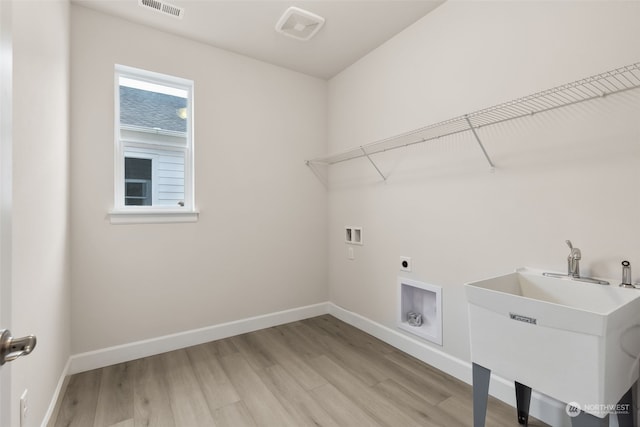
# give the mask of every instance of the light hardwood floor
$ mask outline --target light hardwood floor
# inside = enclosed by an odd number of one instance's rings
[[[472,425],[471,387],[432,367],[329,315],[309,319],[71,376],[52,426],[107,427],[151,427],[260,426],[272,427],[291,426],[388,426],[392,427],[431,426],[454,427]],[[519,426],[515,409],[490,397],[487,427]],[[531,418],[529,426],[545,426],[542,422]]]

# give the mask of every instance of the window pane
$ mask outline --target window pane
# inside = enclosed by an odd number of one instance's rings
[[[145,197],[147,189],[146,188],[146,182],[134,182],[128,181],[126,184],[126,195],[131,198],[138,197]]]
[[[163,86],[125,78],[120,78],[120,126],[128,126],[141,129],[186,134],[187,128],[187,96],[186,91]]]
[[[135,205],[139,206],[152,205],[152,159],[132,158],[128,156],[125,160],[125,205]]]
[[[152,180],[152,160],[143,158],[136,158],[127,157],[125,160],[125,179],[133,179]]]

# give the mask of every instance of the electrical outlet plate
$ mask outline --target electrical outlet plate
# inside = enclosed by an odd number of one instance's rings
[[[409,257],[400,256],[400,270],[402,271],[411,272],[411,266],[412,268],[411,262],[411,258]]]
[[[29,390],[25,389],[20,398],[20,427],[25,427],[26,425],[27,411],[28,413],[27,395],[28,391]]]

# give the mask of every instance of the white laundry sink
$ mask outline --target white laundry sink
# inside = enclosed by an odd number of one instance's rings
[[[465,288],[468,302],[472,361],[507,379],[516,381],[563,402],[575,402],[581,404],[586,412],[603,417],[603,405],[615,405],[639,377],[638,358],[640,354],[640,290],[620,288],[615,280],[608,286],[545,276],[539,271],[523,268],[509,274],[465,284]]]

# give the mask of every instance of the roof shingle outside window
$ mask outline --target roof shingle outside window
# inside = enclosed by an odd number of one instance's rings
[[[151,129],[159,129],[177,132],[186,132],[187,121],[179,116],[179,110],[186,107],[187,99],[180,97],[123,86],[120,86],[120,123],[125,126],[127,125]]]

